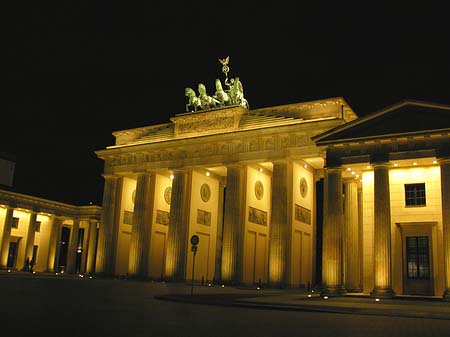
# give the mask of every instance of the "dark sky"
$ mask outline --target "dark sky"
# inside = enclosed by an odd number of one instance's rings
[[[212,95],[215,77],[224,79],[218,59],[230,56],[230,76],[239,76],[244,86],[244,93],[252,108],[272,106],[338,96],[343,96],[360,117],[404,99],[414,99],[450,104],[450,30],[446,10],[423,2],[416,8],[409,2],[407,7],[392,7],[374,2],[361,2],[356,6],[334,1],[332,5],[308,0],[315,5],[304,6],[302,1],[277,1],[267,6],[259,2],[193,1],[182,4],[172,1],[124,2],[117,4],[105,1],[66,1],[52,6],[39,2],[33,5],[18,3],[20,7],[7,13],[7,36],[2,49],[6,55],[3,96],[4,107],[1,115],[0,152],[7,152],[17,156],[13,191],[78,205],[92,203],[101,204],[103,188],[103,164],[93,152],[114,144],[113,131],[167,122],[171,116],[185,111],[184,87],[196,88],[201,81]]]

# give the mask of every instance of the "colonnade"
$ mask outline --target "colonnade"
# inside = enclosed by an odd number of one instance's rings
[[[217,242],[218,248],[212,247],[217,252],[214,276],[219,277],[224,284],[242,283],[244,270],[244,249],[245,225],[247,214],[246,206],[247,164],[234,163],[227,166],[225,201],[219,196],[223,203],[223,209],[219,206],[223,230],[216,234],[219,238]],[[268,221],[270,225],[268,239],[267,282],[272,285],[280,286],[288,284],[290,279],[293,211],[293,162],[288,160],[273,162],[271,190],[271,199],[268,203],[271,217]],[[190,251],[188,242],[192,173],[192,169],[172,170],[172,187],[170,207],[170,223],[168,228],[164,267],[164,279],[178,281],[187,279],[187,255]],[[129,250],[128,277],[137,278],[149,278],[148,261],[151,239],[153,204],[155,189],[155,172],[137,172],[133,222]],[[102,225],[100,229],[96,273],[107,276],[114,276],[114,264],[117,258],[117,234],[120,223],[120,204],[123,177],[108,174],[105,178],[105,186],[103,202]]]
[[[58,264],[60,253],[61,234],[65,220],[71,220],[72,224],[65,224],[66,227],[70,227],[70,238],[68,244],[67,257],[65,271],[70,274],[74,274],[78,272],[76,268],[76,259],[81,247],[78,247],[80,219],[76,218],[70,218],[54,215],[47,215],[50,228],[48,236],[41,237],[41,243],[48,239],[48,251],[38,250],[37,255],[39,256],[34,256],[34,247],[36,239],[36,228],[38,211],[34,209],[26,211],[29,214],[26,234],[22,239],[25,245],[23,255],[21,260],[16,260],[14,268],[20,270],[24,270],[28,267],[27,262],[33,259],[37,260],[39,258],[42,262],[41,253],[45,256],[45,265],[40,266],[40,270],[34,271],[51,272],[58,272]],[[0,269],[8,269],[8,258],[12,234],[15,206],[7,205],[3,205],[6,209],[0,246]],[[83,220],[89,221],[88,230],[88,244],[83,251],[86,255],[85,264],[82,268],[86,273],[94,273],[94,263],[96,256],[97,230],[99,224],[98,220]]]

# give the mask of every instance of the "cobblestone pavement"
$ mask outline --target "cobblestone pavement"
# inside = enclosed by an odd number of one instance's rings
[[[333,307],[355,307],[355,298],[344,298],[324,300],[296,290],[285,290],[195,286],[192,297],[190,284],[181,284],[119,280],[95,279],[47,274],[7,274],[0,271],[0,288],[2,292],[0,311],[0,326],[1,336],[97,336],[104,337],[125,336],[129,337],[140,336],[162,337],[167,336],[190,337],[255,336],[261,337],[270,336],[365,336],[396,336],[450,336],[450,320],[437,317],[424,318],[419,316],[386,315],[382,312],[361,314],[349,311],[331,312]],[[437,301],[401,300],[392,303],[376,302],[367,298],[357,298],[359,307],[376,307],[387,311],[387,305],[398,309],[401,304],[404,311],[447,312],[449,304]],[[195,302],[191,303],[179,303],[172,300]],[[302,303],[310,306],[301,308]],[[198,303],[215,305],[200,305]]]

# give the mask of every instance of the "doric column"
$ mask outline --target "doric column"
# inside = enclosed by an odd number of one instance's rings
[[[443,296],[444,300],[450,301],[450,157],[439,159],[441,175],[441,192],[442,214],[443,231],[444,255],[445,288]]]
[[[120,203],[122,191],[122,177],[107,175],[105,178],[105,183],[102,206],[101,225],[100,223],[96,262],[96,275],[105,276],[112,276],[114,273],[115,259],[116,255],[120,210]]]
[[[89,232],[88,243],[87,252],[86,269],[86,273],[91,274],[93,274],[95,270],[95,262],[97,247],[97,239],[98,221],[96,220],[90,220],[89,223]]]
[[[30,262],[31,261],[33,257],[33,253],[35,234],[35,225],[37,216],[37,212],[33,210],[30,213],[28,228],[27,233],[25,249],[25,252],[23,264],[23,268],[27,267],[26,262],[26,261],[28,257]]]
[[[218,210],[217,224],[216,243],[216,259],[214,279],[217,281],[221,279],[222,257],[222,253],[223,231],[223,222],[224,200],[224,196],[225,184],[220,181],[219,184]]]
[[[246,170],[244,166],[238,165],[231,165],[227,167],[227,184],[225,198],[224,225],[223,230],[222,257],[221,281],[228,283],[237,283],[241,281],[242,275],[243,245],[244,227],[245,221],[244,217],[246,177]]]
[[[348,292],[361,292],[360,285],[360,247],[359,224],[358,191],[358,182],[353,179],[344,181],[344,243],[344,284]]]
[[[290,282],[290,252],[292,213],[292,183],[293,185],[292,163],[286,161],[273,163],[272,187],[271,214],[270,233],[269,256],[269,283],[273,286],[283,286]]]
[[[60,243],[61,228],[62,220],[53,215],[49,239],[49,247],[47,263],[47,272],[53,272],[57,271],[57,262],[56,257],[58,256],[58,252]]]
[[[324,209],[325,211],[323,229],[322,279],[325,287],[322,292],[323,295],[333,296],[337,296],[346,292],[343,286],[342,273],[343,227],[344,218],[343,213],[342,168],[338,167],[326,168],[325,177],[325,190]]]
[[[374,297],[389,298],[395,295],[392,289],[391,256],[391,224],[390,201],[389,174],[389,162],[377,162],[373,164],[374,172],[374,244],[375,266],[375,286],[371,294]]]
[[[71,274],[75,274],[78,272],[76,268],[76,262],[78,246],[79,232],[79,226],[80,222],[77,218],[73,220],[73,225],[71,230],[68,249],[67,258],[67,273]]]
[[[181,171],[174,171],[174,177],[172,183],[171,203],[170,212],[170,219],[168,231],[168,237],[165,267],[165,275],[169,280],[180,281],[186,279],[186,252],[188,248],[187,243],[190,207],[190,203],[191,181],[192,177],[191,172]]]
[[[155,188],[155,182],[156,178],[155,174],[145,173],[138,175],[137,180],[132,229],[129,260],[129,269],[128,274],[132,277],[140,279],[145,279],[148,275],[148,256],[150,241],[150,235],[151,231]]]
[[[1,244],[0,249],[0,268],[5,269],[3,268],[7,268],[7,264],[10,242],[12,225],[14,208],[9,206],[7,206],[4,224]]]

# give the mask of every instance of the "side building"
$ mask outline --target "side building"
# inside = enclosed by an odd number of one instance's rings
[[[29,269],[29,262],[31,262],[35,272],[58,272],[76,274],[94,273],[97,239],[101,210],[100,206],[75,206],[21,194],[8,191],[0,190],[0,268],[20,271]]]

